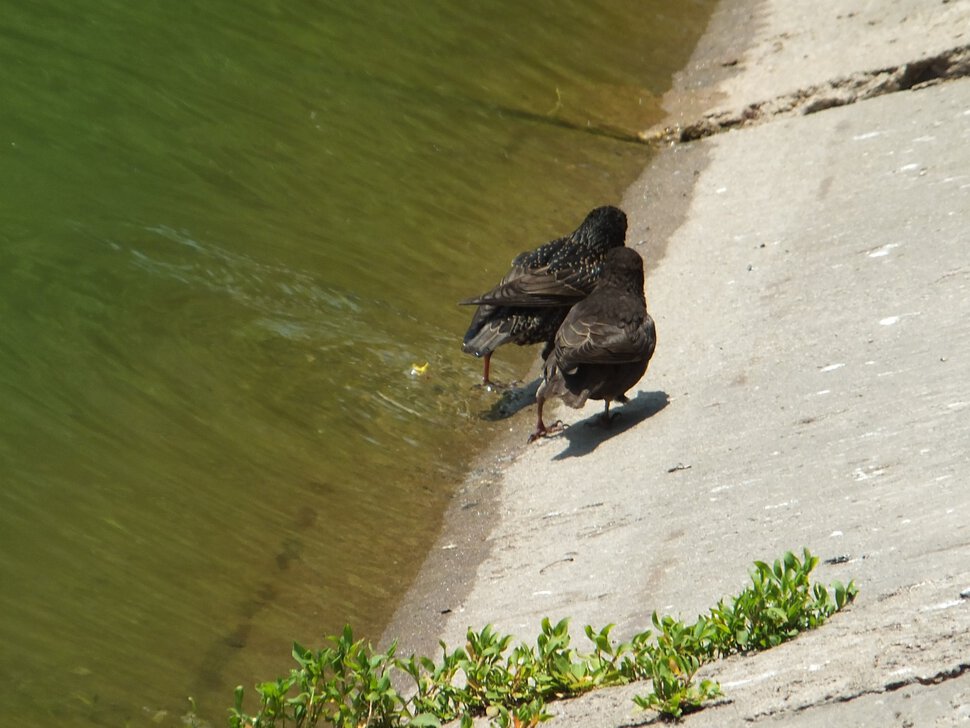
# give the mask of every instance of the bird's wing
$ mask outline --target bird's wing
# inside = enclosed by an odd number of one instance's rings
[[[479,296],[461,301],[461,305],[483,305],[545,307],[570,305],[586,297],[586,292],[574,284],[569,277],[558,277],[543,271],[537,272],[524,272],[515,277],[509,277],[490,291]]]
[[[460,301],[460,305],[480,305],[546,307],[569,306],[585,298],[590,292],[598,272],[596,265],[583,260],[581,254],[579,263],[570,255],[571,247],[577,244],[574,234],[551,241],[534,250],[522,252],[512,261],[510,268],[499,284],[489,291],[478,296]]]
[[[570,315],[559,329],[556,339],[556,350],[560,366],[567,370],[579,364],[618,364],[639,361],[651,358],[656,342],[655,330],[652,319],[648,316],[638,324],[618,324],[604,321],[593,315],[584,315],[580,312],[577,316]]]

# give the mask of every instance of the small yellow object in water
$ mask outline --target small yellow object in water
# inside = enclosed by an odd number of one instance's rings
[[[412,376],[420,376],[424,375],[427,371],[429,367],[429,362],[425,362],[422,366],[415,363],[412,363],[410,372]]]

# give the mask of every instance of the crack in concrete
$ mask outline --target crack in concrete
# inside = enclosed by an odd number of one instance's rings
[[[970,45],[964,45],[929,57],[878,70],[857,73],[805,88],[764,101],[749,104],[739,111],[726,111],[712,112],[695,122],[655,132],[643,132],[642,140],[653,143],[682,143],[692,141],[733,129],[756,125],[776,119],[810,114],[827,109],[854,103],[886,94],[922,88],[949,80],[970,76]]]
[[[917,684],[925,686],[937,685],[946,681],[960,677],[970,670],[970,663],[961,663],[948,670],[941,671],[929,677],[925,677],[917,675],[906,680],[890,683],[885,686],[884,692],[892,692],[910,686]]]
[[[970,671],[970,663],[961,663],[951,668],[938,672],[930,676],[915,675],[903,680],[888,683],[881,687],[860,690],[846,695],[828,696],[820,700],[808,703],[791,708],[770,711],[745,719],[751,721],[783,715],[789,713],[802,713],[812,709],[830,705],[847,703],[870,696],[893,692],[916,685],[925,686],[934,686],[962,676]]]

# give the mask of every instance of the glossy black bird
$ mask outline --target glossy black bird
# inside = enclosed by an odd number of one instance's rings
[[[641,379],[655,350],[656,332],[654,323],[647,311],[644,290],[643,260],[632,248],[621,247],[609,251],[595,288],[589,296],[572,307],[556,334],[553,348],[544,362],[543,379],[536,396],[538,408],[536,429],[529,439],[530,443],[548,433],[542,417],[543,403],[552,396],[560,396],[568,406],[580,408],[588,399],[605,400],[604,424],[610,423],[610,401],[626,402],[625,392]]]
[[[544,360],[552,349],[554,337],[572,305],[586,297],[593,289],[600,272],[607,251],[624,245],[627,226],[626,214],[616,207],[604,206],[592,210],[578,228],[567,236],[549,242],[534,250],[521,253],[513,260],[509,271],[495,288],[480,296],[463,301],[461,305],[479,305],[462,342],[462,351],[484,359],[483,384],[489,384],[490,357],[496,348],[510,342],[521,345],[547,343],[542,355]]]

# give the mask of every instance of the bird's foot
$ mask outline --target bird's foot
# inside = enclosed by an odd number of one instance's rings
[[[532,443],[541,438],[560,433],[565,430],[565,425],[561,420],[557,420],[556,422],[548,427],[540,423],[534,432],[529,436],[528,443]]]

